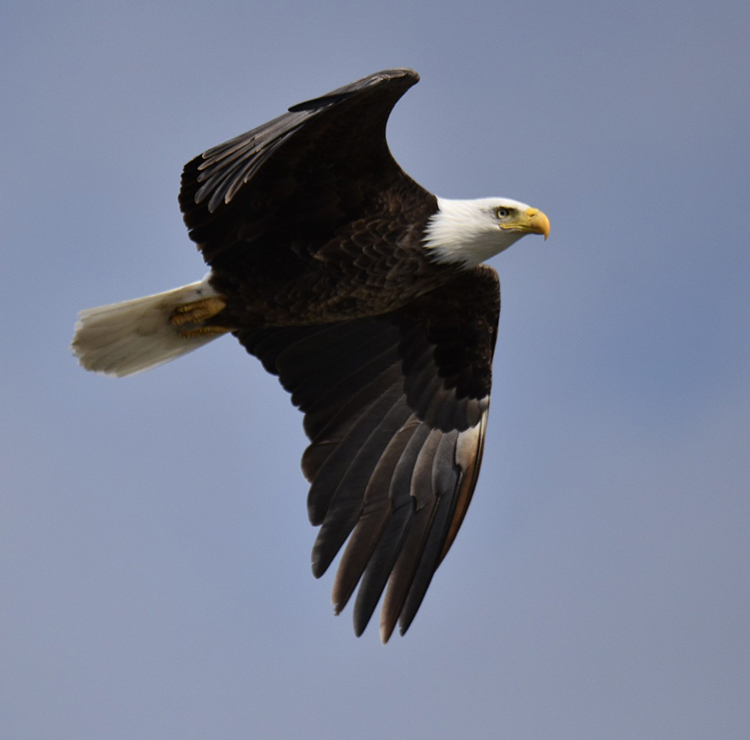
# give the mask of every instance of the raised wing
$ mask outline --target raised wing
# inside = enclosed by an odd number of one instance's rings
[[[201,154],[184,167],[179,203],[192,239],[198,244],[206,261],[214,267],[255,242],[271,241],[281,249],[300,240],[308,244],[317,240],[323,243],[342,224],[356,219],[367,208],[377,207],[378,194],[395,187],[403,198],[432,198],[404,174],[391,155],[385,139],[386,122],[395,103],[420,77],[410,69],[393,69],[374,74],[320,97],[292,107],[286,114]]]
[[[381,618],[381,639],[387,642],[398,620],[403,635],[417,613],[434,573],[455,538],[473,494],[481,462],[489,404],[492,359],[500,307],[499,283],[495,271],[483,265],[395,312],[383,316],[317,326],[272,328],[240,331],[236,334],[248,351],[259,357],[268,371],[277,374],[297,406],[305,413],[304,428],[311,442],[303,456],[302,469],[311,484],[307,505],[312,524],[321,526],[312,553],[313,575],[322,576],[348,538],[334,583],[333,601],[338,614],[360,583],[354,607],[355,634],[362,634],[388,582]]]

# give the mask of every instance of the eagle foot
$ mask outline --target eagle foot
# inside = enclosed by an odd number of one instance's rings
[[[218,336],[233,331],[233,328],[211,325],[209,326],[203,326],[193,329],[180,331],[179,335],[181,338],[188,339],[202,337]]]
[[[169,321],[175,326],[181,326],[185,324],[193,324],[200,323],[215,316],[223,310],[226,306],[226,301],[219,297],[215,296],[183,304],[177,307],[172,314]],[[201,329],[211,329],[220,327],[201,327]],[[219,333],[222,333],[230,330],[226,329]]]

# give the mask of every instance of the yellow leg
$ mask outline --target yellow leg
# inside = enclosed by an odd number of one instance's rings
[[[180,305],[175,310],[170,319],[171,323],[175,326],[180,326],[191,323],[200,323],[215,316],[223,310],[227,304],[221,297],[211,297]],[[225,329],[221,332],[202,331],[203,329],[210,330],[220,327],[202,327],[196,332],[201,333],[223,333],[231,330]]]

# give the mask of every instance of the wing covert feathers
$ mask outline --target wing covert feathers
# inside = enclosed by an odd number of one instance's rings
[[[302,458],[302,470],[311,484],[308,499],[309,520],[320,527],[312,553],[312,566],[315,577],[322,576],[346,542],[334,582],[332,595],[335,611],[340,613],[359,585],[353,615],[356,635],[363,633],[385,589],[380,625],[381,639],[387,642],[398,622],[402,634],[408,629],[421,604],[434,573],[455,539],[473,494],[481,462],[489,404],[491,369],[500,304],[498,278],[493,269],[481,266],[399,310],[383,316],[315,326],[267,328],[236,332],[246,350],[259,357],[268,371],[275,373],[305,416],[305,430],[311,441]]]

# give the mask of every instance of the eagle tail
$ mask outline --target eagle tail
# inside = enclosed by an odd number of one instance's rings
[[[203,322],[219,312],[225,305],[218,293],[208,284],[208,275],[204,280],[169,291],[123,302],[87,309],[80,312],[71,346],[74,354],[85,369],[117,377],[122,377],[151,369],[199,348],[230,329]]]

